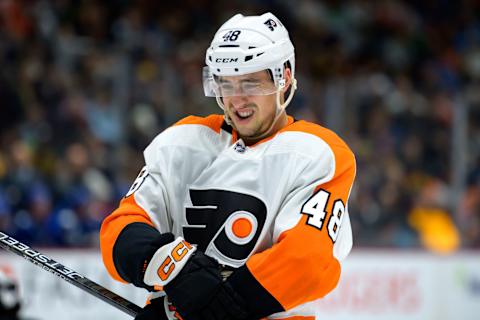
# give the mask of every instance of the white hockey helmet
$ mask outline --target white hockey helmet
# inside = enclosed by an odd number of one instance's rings
[[[231,95],[238,94],[238,92],[229,94],[221,90],[216,80],[220,77],[243,75],[269,69],[274,83],[271,88],[259,87],[257,91],[252,87],[244,94],[249,95],[262,95],[276,93],[285,86],[284,71],[284,66],[287,62],[291,70],[292,85],[291,96],[296,87],[294,75],[295,67],[294,47],[284,26],[272,13],[268,12],[260,16],[244,16],[240,14],[235,15],[223,24],[216,33],[210,46],[207,50],[205,60],[207,65],[203,71],[203,79],[205,96],[217,97],[217,101],[223,109],[221,97]],[[291,98],[290,96],[288,101],[281,106],[285,108]]]

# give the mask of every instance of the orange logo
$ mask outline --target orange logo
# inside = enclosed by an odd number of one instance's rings
[[[179,262],[187,255],[188,251],[192,249],[192,246],[184,240],[175,246],[167,257],[162,263],[156,272],[162,281],[166,281],[175,268],[175,263]]]
[[[242,217],[232,222],[232,230],[233,234],[239,238],[245,238],[251,234],[253,227],[251,221],[246,218]]]

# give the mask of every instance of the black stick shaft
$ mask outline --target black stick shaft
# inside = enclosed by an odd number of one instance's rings
[[[142,310],[139,306],[129,301],[80,274],[69,268],[59,263],[45,255],[35,250],[4,233],[0,231],[0,247],[1,247],[20,256],[43,269],[52,273],[64,280],[92,295],[106,302],[120,310],[134,317]]]

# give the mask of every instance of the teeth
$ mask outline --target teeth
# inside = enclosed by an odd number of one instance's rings
[[[239,111],[237,112],[240,117],[244,118],[248,117],[253,114],[253,110],[248,110],[250,111]]]

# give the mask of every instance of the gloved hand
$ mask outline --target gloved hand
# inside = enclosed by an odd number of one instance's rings
[[[177,309],[181,316],[186,320],[224,320],[231,319],[237,320],[250,319],[246,304],[243,298],[235,292],[231,285],[227,282],[223,281],[217,261],[207,256],[198,250],[193,254],[177,276],[168,284],[164,288],[170,300]]]
[[[142,223],[132,223],[124,228],[118,237],[114,246],[113,256],[116,269],[122,278],[138,287],[143,287],[150,291],[159,290],[176,276],[180,271],[190,256],[197,249],[193,247],[181,237],[175,239],[173,233],[165,233],[161,234],[152,226]]]
[[[114,247],[114,262],[119,275],[125,280],[137,286],[146,288],[151,291],[155,289],[160,290],[162,286],[169,298],[180,314],[186,320],[209,320],[232,319],[239,320],[257,318],[256,313],[254,317],[250,317],[244,299],[236,291],[240,290],[243,282],[243,277],[235,283],[235,290],[228,281],[224,282],[220,273],[218,263],[213,259],[198,251],[181,238],[174,239],[173,234],[169,233],[159,234],[155,228],[143,223],[131,223],[119,234]],[[153,306],[147,306],[139,316],[146,317],[158,313],[158,317],[166,315],[159,302],[152,300]]]
[[[160,247],[151,258],[146,268],[143,280],[146,285],[153,286],[155,289],[160,290],[177,276],[183,268],[188,262],[191,255],[195,252],[196,248],[192,246],[181,237],[179,237],[171,242]]]
[[[135,320],[168,320],[168,318],[166,314],[165,315],[164,301],[164,297],[160,297],[160,298],[153,299],[149,304],[145,306],[141,312],[135,317]]]
[[[176,239],[172,233],[165,233],[161,234],[153,227],[147,224],[137,222],[130,224],[124,228],[116,240],[113,250],[113,258],[116,270],[124,280],[133,284],[138,287],[142,287],[153,292],[153,287],[144,282],[145,269],[158,249],[173,242]]]

